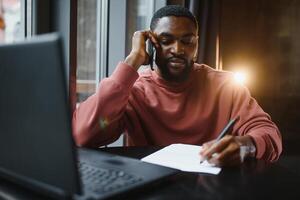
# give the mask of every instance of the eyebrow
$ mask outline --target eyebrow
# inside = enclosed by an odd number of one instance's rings
[[[157,36],[159,37],[175,37],[173,35],[167,32],[162,32],[162,33]],[[192,33],[188,33],[182,36],[183,37],[195,36],[196,35]]]

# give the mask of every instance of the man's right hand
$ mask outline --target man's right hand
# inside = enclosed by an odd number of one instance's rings
[[[133,36],[132,39],[132,49],[129,55],[126,57],[125,62],[127,64],[131,66],[135,69],[138,70],[141,65],[145,65],[149,64],[149,55],[146,50],[146,41],[149,39],[155,47],[157,49],[160,47],[158,42],[153,33],[149,30],[144,30],[146,31],[136,31]]]

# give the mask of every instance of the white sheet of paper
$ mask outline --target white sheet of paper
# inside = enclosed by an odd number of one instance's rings
[[[191,172],[197,172],[213,174],[219,174],[221,170],[221,168],[213,166],[207,162],[206,161],[200,164],[200,160],[199,151],[200,151],[202,147],[201,146],[185,144],[172,144],[160,150],[141,159],[142,161],[164,166],[177,169],[184,171]]]

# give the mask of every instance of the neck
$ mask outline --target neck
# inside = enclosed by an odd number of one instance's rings
[[[193,67],[190,68],[189,73],[188,72],[185,76],[175,77],[169,77],[163,74],[163,73],[157,65],[155,65],[154,69],[155,71],[159,76],[160,77],[167,82],[171,83],[172,84],[178,84],[186,82],[189,78],[191,73],[192,73],[192,71]]]

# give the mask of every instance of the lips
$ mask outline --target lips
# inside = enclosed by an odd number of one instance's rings
[[[181,58],[172,58],[168,60],[170,61],[168,62],[175,63],[179,63],[184,64],[185,62],[185,60]]]
[[[185,60],[180,58],[173,58],[169,59],[169,65],[172,70],[176,71],[180,71],[184,69],[186,64]]]

